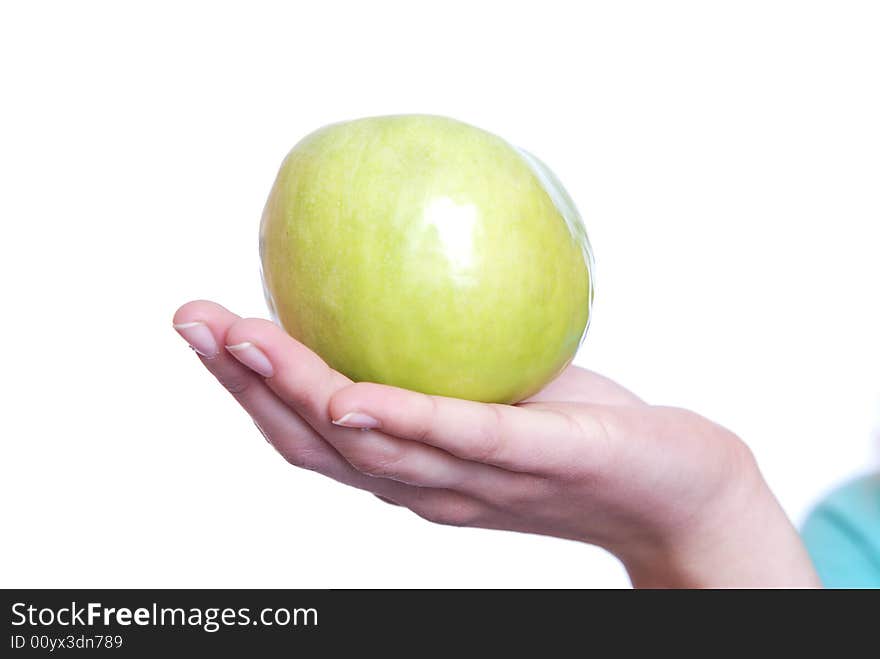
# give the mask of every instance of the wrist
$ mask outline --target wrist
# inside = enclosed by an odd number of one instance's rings
[[[715,499],[704,505],[685,520],[632,550],[619,553],[635,588],[737,588],[820,587],[820,582],[798,534],[761,475],[749,452],[746,469],[740,471]]]

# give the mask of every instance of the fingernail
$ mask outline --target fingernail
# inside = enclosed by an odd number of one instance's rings
[[[246,366],[264,377],[269,378],[274,375],[274,370],[272,365],[267,356],[258,348],[250,342],[243,342],[235,345],[226,346],[227,350],[239,361]]]
[[[213,334],[206,324],[199,321],[182,323],[172,325],[174,329],[180,334],[197,353],[207,358],[215,357],[219,351],[218,346]]]
[[[351,428],[368,429],[379,428],[380,422],[371,416],[360,412],[349,412],[341,417],[332,421],[333,424]]]

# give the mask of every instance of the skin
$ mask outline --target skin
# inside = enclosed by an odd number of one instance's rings
[[[417,115],[366,118],[325,127],[303,139],[285,159],[266,204],[261,226],[261,251],[264,281],[269,303],[283,328],[352,380],[379,382],[424,392],[487,402],[516,402],[537,392],[570,362],[581,341],[588,320],[592,291],[587,238],[570,198],[546,166],[492,134],[449,118]]]
[[[432,522],[543,534],[600,545],[621,559],[636,587],[815,587],[820,584],[797,534],[764,481],[747,446],[731,432],[687,410],[650,405],[605,377],[571,366],[536,395],[518,405],[488,404],[424,394],[375,383],[354,383],[270,321],[241,318],[213,302],[195,301],[182,306],[173,317],[177,330],[199,350],[202,363],[251,416],[266,438],[290,464],[315,471],[407,508]]]

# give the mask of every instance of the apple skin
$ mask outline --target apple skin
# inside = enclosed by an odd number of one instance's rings
[[[515,403],[537,392],[571,362],[587,330],[593,296],[592,253],[580,217],[564,189],[543,163],[492,134],[452,119],[425,114],[366,118],[327,126],[301,140],[284,160],[265,207],[259,236],[263,279],[269,309],[284,329],[352,380],[377,382],[427,393],[486,402]]]

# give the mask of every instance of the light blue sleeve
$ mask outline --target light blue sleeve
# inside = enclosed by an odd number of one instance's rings
[[[880,477],[869,477],[849,484],[836,491],[818,505],[805,522],[802,531],[802,537],[824,585],[830,588],[880,588]]]

